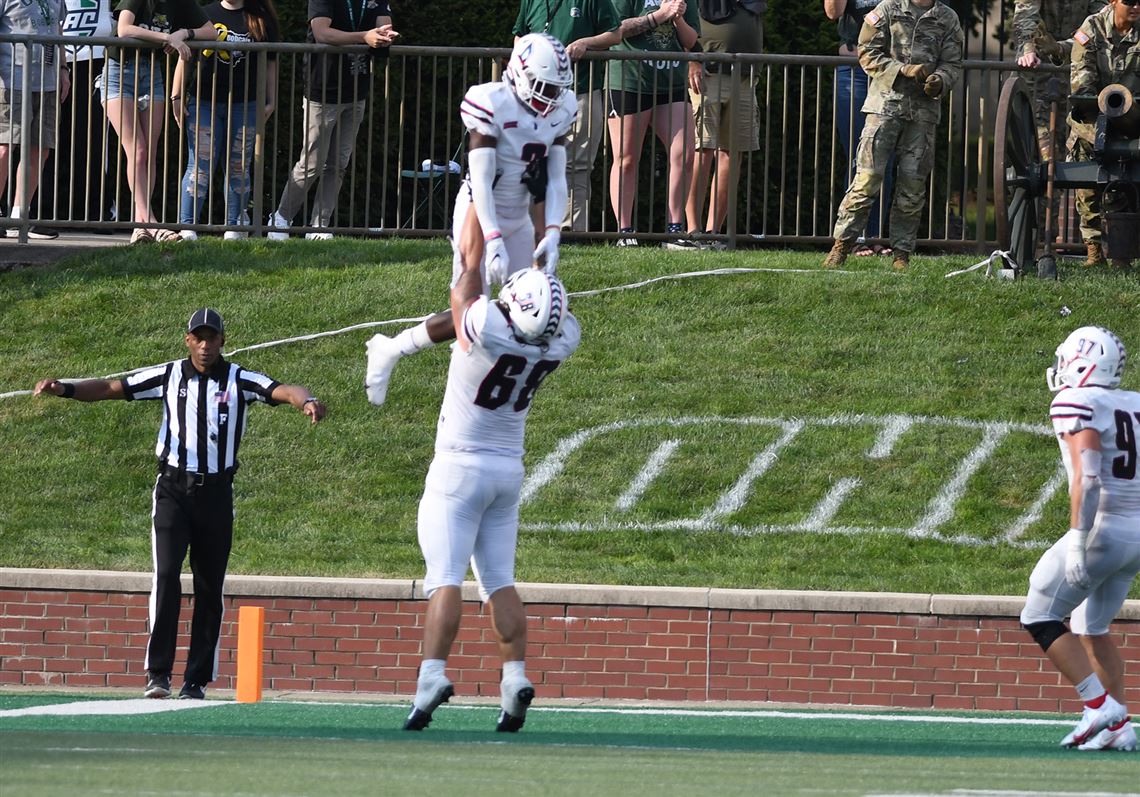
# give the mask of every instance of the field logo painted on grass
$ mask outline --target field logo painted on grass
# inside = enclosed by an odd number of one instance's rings
[[[531,470],[522,488],[521,504],[533,502],[544,488],[557,487],[561,476],[584,477],[570,464],[575,454],[618,434],[638,430],[643,435],[659,432],[660,440],[615,499],[611,510],[595,521],[549,522],[525,522],[523,528],[532,530],[577,531],[629,530],[636,531],[722,531],[743,536],[783,532],[850,534],[882,532],[967,545],[991,545],[1002,543],[1025,548],[1047,548],[1047,542],[1022,539],[1022,534],[1041,518],[1044,507],[1065,483],[1065,470],[1059,466],[1036,485],[1026,485],[1024,494],[1033,498],[1013,520],[991,535],[950,534],[942,530],[953,519],[959,502],[969,493],[971,481],[1013,434],[1053,437],[1049,426],[923,416],[843,414],[824,418],[791,419],[760,417],[733,418],[713,416],[619,421],[579,431],[561,440],[553,451]],[[807,429],[844,426],[877,428],[873,444],[861,454],[864,462],[884,461],[901,448],[907,435],[939,430],[964,430],[979,437],[932,496],[928,497],[916,521],[907,526],[864,526],[836,523],[835,517],[864,480],[853,476],[836,479],[829,489],[799,521],[744,526],[730,521],[730,516],[743,509],[782,454]],[[757,451],[738,478],[696,517],[647,521],[623,519],[678,460],[685,429],[716,427],[761,427],[775,438]],[[832,452],[820,451],[820,457]]]

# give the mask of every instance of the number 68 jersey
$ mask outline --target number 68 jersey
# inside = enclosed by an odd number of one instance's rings
[[[525,423],[534,396],[544,379],[575,351],[580,341],[580,327],[575,317],[567,312],[558,335],[540,345],[525,343],[515,337],[508,315],[484,294],[470,305],[463,317],[464,332],[473,345],[466,353],[457,345],[453,348],[445,394],[437,427],[436,451],[478,453],[522,457]]]
[[[1102,459],[1100,478],[1102,483],[1099,512],[1136,517],[1137,521],[1136,533],[1140,536],[1140,472],[1138,468],[1140,441],[1140,392],[1098,387],[1078,387],[1061,390],[1053,399],[1050,409],[1051,420],[1059,439],[1064,464],[1071,484],[1073,475],[1073,467],[1067,446],[1059,436],[1064,433],[1073,433],[1086,429],[1093,429],[1099,434]]]

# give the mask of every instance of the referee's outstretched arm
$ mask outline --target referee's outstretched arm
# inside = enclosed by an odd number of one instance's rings
[[[287,403],[302,411],[310,419],[312,424],[316,424],[325,417],[327,410],[326,406],[319,400],[304,386],[288,384],[278,384],[271,394],[271,399],[276,402]]]
[[[46,379],[38,381],[32,395],[39,395],[47,393],[60,397],[90,402],[114,399],[125,399],[126,395],[121,380],[116,379],[112,380],[94,379],[78,381],[63,381],[56,379]]]

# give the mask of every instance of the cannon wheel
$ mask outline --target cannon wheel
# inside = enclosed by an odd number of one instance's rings
[[[1041,163],[1032,99],[1026,84],[1016,75],[1004,81],[997,109],[994,148],[994,193],[998,247],[1010,253],[1020,275],[1034,267],[1040,230],[1038,200],[1044,193]]]

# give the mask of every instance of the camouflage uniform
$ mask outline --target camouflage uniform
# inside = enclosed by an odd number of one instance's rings
[[[935,68],[933,73],[942,79],[944,96],[960,78],[964,41],[959,19],[953,9],[938,0],[926,11],[906,0],[885,0],[865,17],[858,49],[859,63],[872,79],[863,111],[868,115],[855,155],[857,171],[840,206],[833,234],[837,242],[854,242],[863,230],[882,183],[886,166],[893,152],[896,158],[897,172],[890,221],[891,243],[896,252],[913,253],[926,192],[926,181],[933,167],[935,130],[941,114],[941,98],[927,97],[921,83],[899,73],[908,64],[927,64]]]
[[[1135,95],[1140,93],[1140,27],[1134,26],[1125,36],[1116,31],[1113,24],[1113,7],[1109,6],[1099,13],[1086,19],[1077,32],[1072,50],[1071,94],[1097,94],[1109,84],[1122,83]],[[1076,204],[1081,221],[1080,227],[1083,240],[1087,243],[1099,243],[1102,239],[1100,190],[1096,189],[1077,189]],[[1072,161],[1093,161],[1094,124],[1090,121],[1078,121],[1070,114],[1069,153]],[[1128,210],[1129,201],[1122,191],[1105,197],[1104,204],[1109,211]]]
[[[1105,0],[1080,0],[1076,3],[1065,0],[1016,0],[1012,25],[1013,38],[1017,57],[1032,53],[1039,56],[1042,62],[1062,66],[1068,63],[1068,55],[1073,43],[1072,36],[1086,17],[1106,7]],[[1039,144],[1043,159],[1049,158],[1049,118],[1051,97],[1058,98],[1058,148],[1067,138],[1065,118],[1068,111],[1067,92],[1063,74],[1035,70],[1023,73],[1022,77],[1028,83],[1034,97],[1034,110]],[[1063,52],[1060,58],[1044,56],[1038,49],[1043,33],[1048,34],[1060,47]]]

